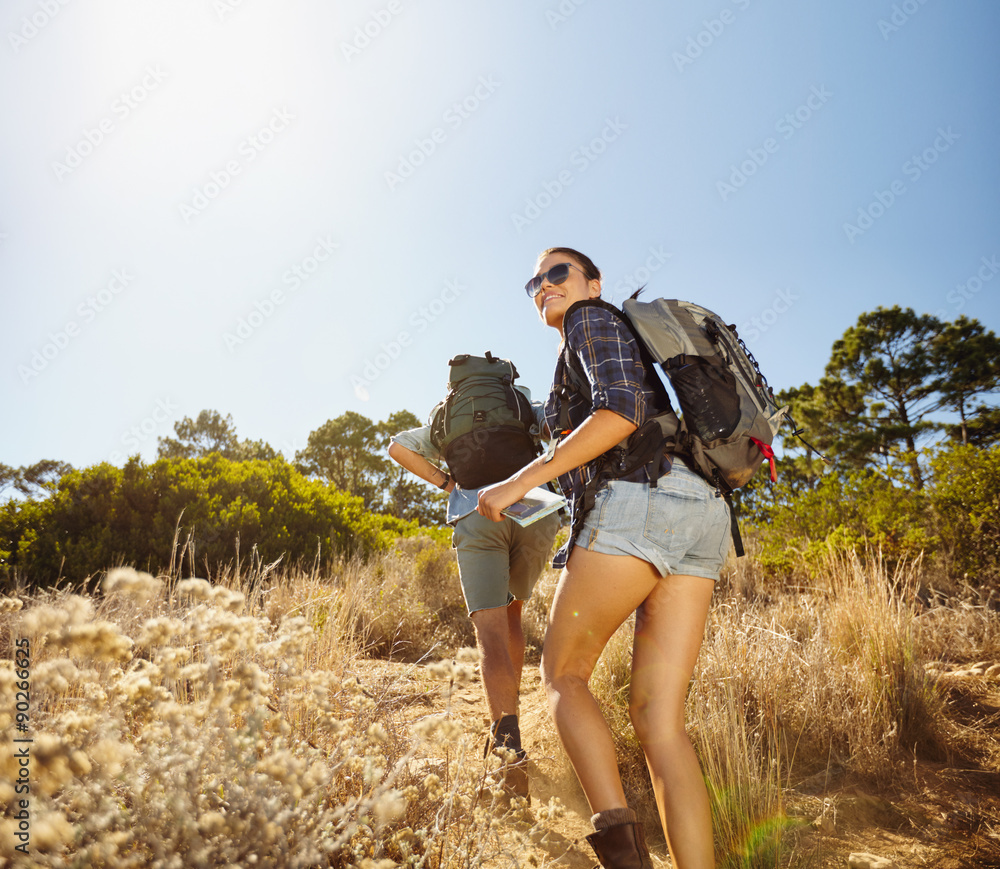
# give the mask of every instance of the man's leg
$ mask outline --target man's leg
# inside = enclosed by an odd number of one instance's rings
[[[520,619],[522,605],[520,601],[515,601],[505,607],[478,610],[472,614],[481,658],[481,673],[491,721],[487,752],[501,746],[516,753],[516,759],[508,757],[503,768],[502,780],[504,789],[515,795],[529,799],[530,788],[526,769],[521,761],[525,756],[521,741],[518,713],[518,696],[524,656],[524,640]]]
[[[508,642],[509,654],[515,675],[518,694],[519,694],[525,654],[525,638],[522,623],[523,601],[514,599],[506,609],[508,632]]]
[[[520,624],[521,602],[515,601],[509,606],[478,610],[471,615],[475,628],[481,659],[481,672],[484,690],[492,721],[496,721],[506,715],[518,715],[518,695],[524,656],[524,639]],[[515,637],[512,627],[516,622],[517,634]]]
[[[494,523],[474,513],[457,523],[453,540],[457,551],[463,591],[475,629],[481,657],[481,674],[491,720],[489,750],[503,744],[523,758],[518,717],[518,699],[525,654],[525,640],[522,624],[523,601],[529,597],[548,556],[559,521],[557,516],[547,517],[526,530],[509,521]],[[505,789],[519,796],[528,797],[529,784],[524,762],[505,764],[503,778]]]

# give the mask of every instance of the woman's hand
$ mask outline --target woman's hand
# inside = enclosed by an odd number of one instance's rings
[[[500,521],[503,517],[499,512],[522,498],[533,487],[543,485],[556,477],[597,457],[635,431],[636,425],[612,411],[605,409],[597,409],[573,432],[559,443],[553,454],[541,456],[506,480],[480,491],[477,510],[481,515],[494,521]]]
[[[483,516],[496,522],[503,519],[502,510],[521,499],[532,487],[518,480],[517,475],[502,482],[483,489],[479,492],[477,511]]]

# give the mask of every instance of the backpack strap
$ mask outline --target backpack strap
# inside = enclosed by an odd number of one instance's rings
[[[628,437],[593,461],[597,464],[590,482],[585,489],[571,529],[571,539],[575,539],[582,527],[584,519],[594,504],[598,490],[605,481],[625,476],[644,466],[650,488],[657,485],[663,458],[668,451],[675,453],[682,449],[681,425],[672,408],[669,396],[655,369],[655,363],[626,316],[616,307],[600,299],[575,302],[566,312],[563,320],[579,307],[599,307],[615,317],[624,325],[639,351],[642,366],[657,396],[657,403],[662,410],[648,419]],[[592,390],[578,358],[564,343],[562,357],[569,383],[556,387],[555,393],[560,402],[557,438],[561,439],[570,433],[568,403],[572,395],[579,395],[592,405]]]
[[[635,469],[635,461],[629,461],[629,456],[641,453],[648,456],[646,463],[647,479],[651,487],[655,487],[659,476],[659,468],[668,446],[679,447],[681,439],[672,436],[677,432],[679,423],[673,411],[669,396],[655,369],[655,362],[625,314],[615,306],[599,298],[579,301],[569,307],[564,316],[564,322],[577,308],[595,307],[606,311],[618,320],[631,336],[639,352],[641,362],[649,383],[653,386],[660,412],[646,421],[643,426],[606,453],[619,470],[616,476],[621,476]],[[592,404],[592,393],[589,382],[575,354],[564,344],[562,352],[564,364],[570,384],[561,384],[555,392],[560,401],[558,437],[569,434],[568,401],[573,392],[580,395]],[[649,455],[650,440],[656,436],[657,430],[661,434],[659,448]],[[657,424],[650,425],[655,419]]]

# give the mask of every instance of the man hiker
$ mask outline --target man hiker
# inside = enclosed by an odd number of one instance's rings
[[[487,358],[464,356],[453,358],[449,397],[436,408],[428,425],[394,435],[387,452],[391,458],[411,473],[449,493],[446,522],[454,527],[452,542],[456,550],[462,591],[475,631],[480,655],[483,686],[491,720],[487,750],[508,749],[518,758],[503,767],[504,788],[518,796],[528,797],[528,780],[518,718],[518,697],[525,652],[525,640],[521,620],[523,603],[527,600],[548,560],[561,519],[552,513],[525,527],[508,518],[494,524],[476,511],[479,489],[504,479],[529,461],[538,452],[538,435],[542,410],[540,403],[532,403],[527,389],[511,385],[517,371],[510,363],[487,354]]]

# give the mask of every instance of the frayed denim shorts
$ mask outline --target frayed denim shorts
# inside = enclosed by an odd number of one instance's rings
[[[728,505],[705,480],[675,459],[670,472],[660,477],[655,488],[644,482],[609,481],[597,492],[594,505],[585,520],[575,544],[591,551],[614,555],[630,555],[649,562],[664,576],[669,574],[690,575],[717,580],[731,543],[731,523]]]

